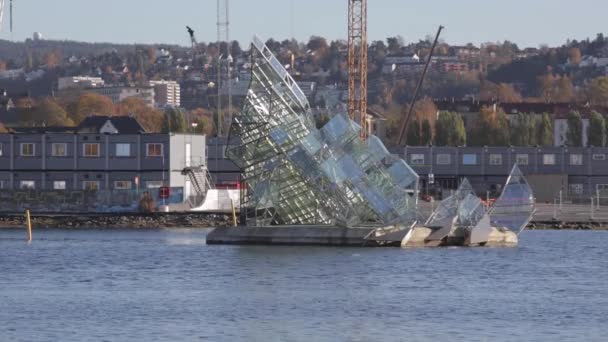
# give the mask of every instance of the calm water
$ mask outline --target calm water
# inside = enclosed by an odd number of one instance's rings
[[[140,231],[36,231],[34,244],[28,246],[23,241],[24,231],[0,230],[0,341],[286,341],[608,341],[608,232],[524,232],[518,249],[449,249],[427,250],[205,246],[205,231],[188,230]]]

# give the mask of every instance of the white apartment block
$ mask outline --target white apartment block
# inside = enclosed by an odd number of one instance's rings
[[[164,80],[160,81],[150,81],[150,86],[154,88],[155,96],[155,102],[157,107],[162,108],[167,106],[174,107],[180,107],[181,103],[180,86],[178,82],[172,81],[167,81]]]

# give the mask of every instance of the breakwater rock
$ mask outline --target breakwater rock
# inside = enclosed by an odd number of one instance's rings
[[[529,224],[527,228],[531,230],[587,230],[604,231],[608,230],[608,222],[587,221],[581,222],[548,221],[545,222],[541,221],[537,221]]]
[[[62,229],[89,228],[98,228],[151,229],[180,227],[181,228],[211,228],[228,226],[232,224],[232,218],[228,215],[193,213],[154,213],[152,214],[133,214],[93,215],[32,215],[32,224],[34,228],[58,228]],[[0,215],[0,228],[20,228],[25,227],[25,215]]]

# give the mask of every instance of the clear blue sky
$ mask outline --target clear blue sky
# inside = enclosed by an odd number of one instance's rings
[[[388,36],[401,35],[408,42],[434,34],[439,23],[447,27],[443,37],[448,43],[459,44],[469,42],[477,43],[509,39],[522,46],[555,45],[562,44],[568,38],[583,39],[608,30],[605,17],[608,12],[608,0],[430,0],[369,0],[369,40],[383,39]],[[216,0],[15,0],[15,30],[12,39],[22,40],[39,30],[45,38],[100,42],[135,43],[172,43],[186,45],[189,41],[184,27],[187,23],[196,30],[199,41],[214,41],[216,36]],[[331,39],[346,38],[347,0],[231,0],[231,38],[246,43],[255,32],[263,38],[284,39],[294,34],[298,40],[308,39],[312,35],[321,35]],[[9,39],[7,9],[0,39]]]

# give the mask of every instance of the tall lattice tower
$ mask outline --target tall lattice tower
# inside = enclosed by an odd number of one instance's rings
[[[218,50],[220,47],[222,42],[225,42],[227,46],[227,51],[224,52],[220,51],[220,55],[218,59],[218,67],[217,84],[218,98],[217,102],[218,110],[218,117],[217,130],[218,136],[223,136],[223,134],[228,132],[223,132],[224,124],[224,118],[221,98],[221,94],[224,81],[227,81],[226,86],[228,102],[227,106],[228,122],[231,120],[232,100],[232,88],[231,75],[233,59],[231,52],[229,9],[229,0],[217,0],[217,40]]]
[[[367,0],[348,0],[348,10],[349,14],[348,23],[348,70],[349,74],[348,79],[348,89],[349,93],[348,100],[348,109],[351,119],[360,122],[361,128],[361,136],[364,140],[368,135],[367,118],[367,72],[368,60],[367,37]]]

